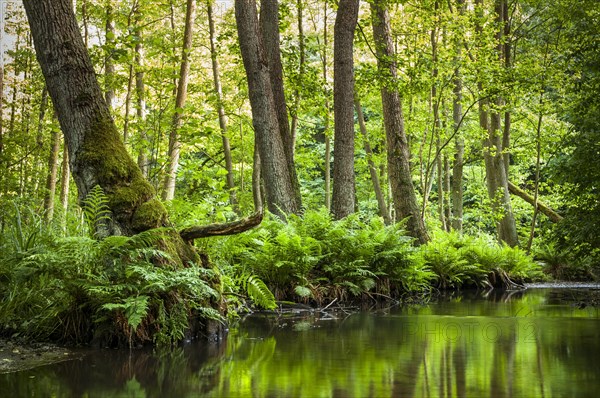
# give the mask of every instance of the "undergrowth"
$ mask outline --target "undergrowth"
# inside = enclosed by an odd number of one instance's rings
[[[232,316],[255,307],[275,309],[278,300],[308,303],[322,306],[334,300],[346,302],[397,298],[427,293],[434,289],[470,287],[514,286],[528,280],[543,278],[541,266],[521,250],[499,245],[488,236],[472,237],[455,233],[435,232],[431,243],[416,247],[401,223],[387,227],[379,217],[363,218],[358,213],[336,222],[326,210],[306,211],[302,217],[291,215],[284,221],[268,214],[259,228],[237,235],[199,240],[199,250],[209,255],[213,265],[188,264],[184,267],[166,242],[173,229],[155,229],[130,237],[115,236],[103,237],[95,233],[107,216],[103,193],[96,190],[85,203],[83,235],[67,237],[52,236],[44,227],[36,213],[15,208],[6,233],[0,235],[0,334],[40,340],[49,339],[85,343],[95,341],[103,345],[173,344],[182,340],[195,323],[210,320],[223,321],[226,314]]]
[[[2,253],[0,257],[0,334],[16,338],[44,340],[48,339],[78,343],[94,342],[101,345],[113,346],[126,344],[135,345],[151,342],[160,345],[174,344],[182,340],[195,323],[210,320],[223,321],[223,316],[219,308],[221,301],[218,273],[197,264],[189,264],[185,267],[173,255],[167,243],[172,230],[166,229],[155,229],[130,237],[112,236],[101,239],[95,232],[88,232],[82,236],[66,237],[47,236],[41,233],[37,223],[23,223],[21,211],[17,208],[8,233],[1,239]],[[98,223],[106,219],[105,195],[97,190],[86,200],[85,219],[89,231],[98,231]],[[28,218],[37,220],[31,213]],[[89,205],[93,201],[93,210]]]
[[[301,217],[291,215],[284,222],[275,217],[267,217],[259,228],[244,234],[217,239],[209,247],[211,256],[223,273],[235,279],[244,275],[253,275],[265,282],[277,300],[309,302],[322,305],[333,299],[352,301],[367,298],[396,298],[404,294],[426,293],[433,289],[470,287],[487,288],[494,286],[513,287],[526,281],[543,279],[540,265],[519,249],[500,245],[487,236],[473,237],[455,233],[435,232],[431,243],[416,248],[401,224],[386,227],[379,217],[366,220],[355,214],[336,222],[325,209],[317,211],[308,211]]]

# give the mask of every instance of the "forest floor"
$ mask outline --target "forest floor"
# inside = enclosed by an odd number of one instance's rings
[[[61,347],[48,343],[32,343],[22,344],[8,340],[0,339],[0,374],[21,371],[44,365],[78,358],[80,354],[67,348]]]

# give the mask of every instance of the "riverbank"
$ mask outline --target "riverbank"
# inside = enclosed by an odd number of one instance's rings
[[[45,365],[80,358],[80,354],[70,349],[49,343],[20,343],[4,339],[0,339],[0,374],[22,371]]]

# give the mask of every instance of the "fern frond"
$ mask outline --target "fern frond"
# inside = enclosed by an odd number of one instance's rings
[[[275,299],[273,294],[262,280],[255,276],[250,276],[246,279],[244,284],[249,297],[258,305],[266,309],[272,309],[276,308],[276,304]]]

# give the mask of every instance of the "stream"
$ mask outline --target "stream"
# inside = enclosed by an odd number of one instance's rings
[[[256,314],[243,318],[220,344],[192,342],[170,350],[86,350],[76,359],[12,373],[0,374],[0,397],[355,397],[596,397],[600,386],[600,308],[589,304],[600,297],[600,286],[593,285],[549,287],[540,286],[519,291],[464,292],[445,295],[426,304],[355,312],[341,311]]]

